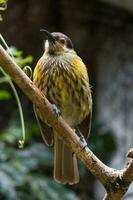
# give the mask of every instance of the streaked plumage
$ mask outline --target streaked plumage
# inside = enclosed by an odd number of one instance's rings
[[[51,103],[56,105],[60,110],[62,116],[69,125],[74,128],[82,122],[92,111],[92,100],[87,71],[85,66],[81,59],[72,48],[72,43],[68,37],[61,33],[52,33],[52,37],[55,38],[55,44],[47,40],[45,44],[45,51],[43,55],[38,62],[35,68],[34,73],[33,80],[35,84],[45,95]],[[54,177],[58,182],[65,183],[73,184],[79,182],[79,177],[76,158],[72,152],[57,135],[57,133],[54,133],[55,159]],[[41,120],[41,117],[38,112],[36,108],[34,108],[45,141],[49,145],[53,145],[53,136],[48,131],[47,134],[42,126],[44,126]],[[87,137],[87,133],[85,133],[85,137]],[[62,44],[61,40],[65,42]]]

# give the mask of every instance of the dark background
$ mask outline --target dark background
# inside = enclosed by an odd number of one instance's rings
[[[34,60],[30,65],[33,69],[37,61],[43,53],[44,39],[43,33],[39,31],[42,28],[46,29],[51,32],[62,32],[69,36],[72,40],[76,51],[84,61],[87,67],[93,92],[94,108],[92,132],[88,142],[90,147],[102,161],[116,168],[122,168],[126,159],[126,154],[128,150],[132,145],[133,138],[132,134],[133,122],[133,94],[132,90],[133,82],[133,24],[133,4],[128,1],[124,4],[118,1],[102,1],[90,0],[80,1],[72,0],[60,0],[56,1],[52,0],[40,0],[36,1],[30,0],[9,0],[7,4],[7,9],[3,14],[3,20],[0,25],[1,33],[9,46],[14,46],[19,50],[23,50],[23,56],[32,55]],[[91,174],[90,174],[80,162],[81,180],[77,186],[64,186],[60,188],[52,179],[53,162],[51,162],[51,151],[44,146],[38,129],[35,120],[31,104],[17,87],[23,108],[26,125],[26,148],[21,152],[17,147],[16,142],[21,133],[21,128],[18,110],[14,96],[8,84],[1,84],[0,86],[10,92],[13,97],[9,100],[0,100],[0,113],[1,151],[3,156],[7,157],[7,159],[0,158],[3,168],[1,173],[7,187],[8,194],[12,192],[8,197],[7,193],[4,189],[3,182],[0,183],[0,199],[11,199],[11,194],[14,194],[13,199],[28,199],[42,200],[57,199],[60,197],[64,200],[78,199],[85,200],[92,200],[101,199],[102,193],[102,189]],[[132,199],[132,187],[131,191],[125,199]],[[16,168],[21,179],[20,183],[16,177]],[[4,169],[10,166],[12,166],[12,173]],[[27,170],[25,173],[21,168],[24,165]],[[15,168],[21,163],[21,167]],[[34,153],[34,149],[39,150]],[[5,148],[1,148],[3,144]],[[30,177],[27,181],[26,177]],[[16,162],[15,166],[12,164]],[[40,155],[41,150],[42,158]],[[67,197],[65,195],[69,193]]]

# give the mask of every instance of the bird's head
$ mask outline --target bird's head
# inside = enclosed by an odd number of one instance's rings
[[[46,39],[45,44],[45,52],[52,55],[57,55],[57,54],[59,55],[73,50],[73,45],[70,39],[64,34],[59,32],[55,32],[51,33],[46,30],[42,29],[40,30],[43,31],[45,35]]]

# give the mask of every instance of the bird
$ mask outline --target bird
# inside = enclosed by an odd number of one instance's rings
[[[90,134],[92,113],[92,97],[88,74],[86,66],[78,55],[74,49],[72,42],[70,38],[64,34],[60,32],[53,32],[51,33],[44,29],[40,30],[44,32],[45,38],[44,53],[37,63],[34,70],[33,75],[33,82],[46,97],[50,102],[53,106],[53,110],[60,114],[66,122],[77,134],[82,142],[84,148],[86,145],[86,140]],[[37,107],[33,105],[34,110],[37,121],[41,131],[42,136],[46,145],[50,146],[54,146],[54,178],[58,183],[71,185],[79,183],[80,177],[77,163],[77,159],[75,154],[65,143],[52,128],[47,122],[44,123]],[[85,123],[88,130],[83,134],[81,130]]]

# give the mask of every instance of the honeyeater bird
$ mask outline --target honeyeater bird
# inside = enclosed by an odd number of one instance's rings
[[[69,126],[73,128],[78,135],[81,142],[85,143],[82,133],[82,128],[88,125],[88,131],[83,132],[85,139],[88,136],[90,128],[90,123],[92,112],[92,99],[88,76],[86,67],[82,60],[76,53],[73,48],[73,45],[70,39],[64,34],[59,32],[55,32],[51,33],[43,29],[46,39],[45,44],[45,48],[44,53],[38,62],[34,70],[33,77],[33,82],[53,105],[53,108],[57,107],[61,115],[68,124]],[[43,138],[45,142],[48,146],[54,146],[54,177],[57,182],[64,184],[75,184],[79,182],[79,175],[76,156],[68,146],[64,142],[58,135],[55,131],[50,128],[48,124],[43,123],[38,109],[34,105],[34,110],[41,132]],[[90,119],[85,123],[84,123],[86,119]]]

